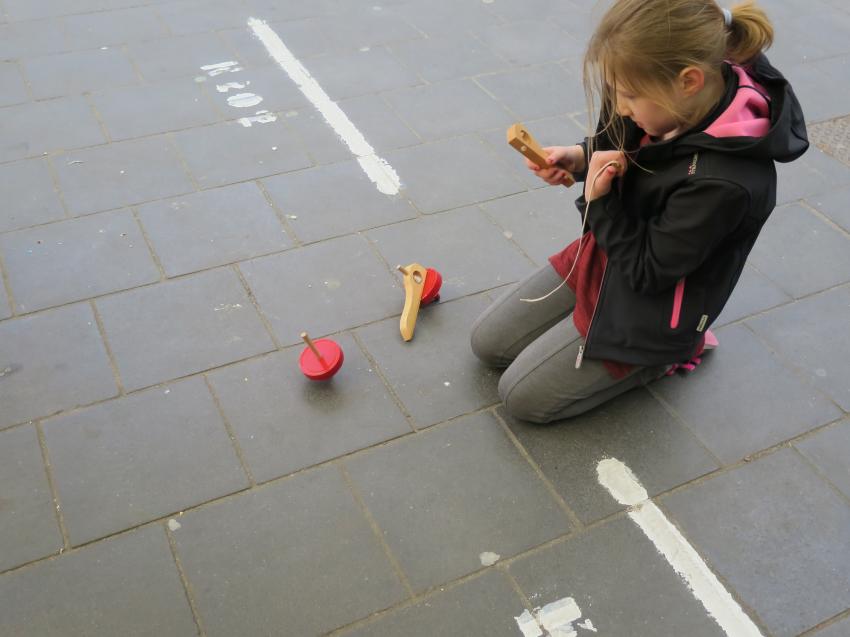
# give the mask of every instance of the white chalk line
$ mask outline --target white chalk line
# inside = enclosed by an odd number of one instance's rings
[[[309,101],[313,104],[356,157],[361,167],[369,179],[374,182],[380,192],[390,195],[398,194],[401,185],[399,176],[388,162],[376,154],[374,149],[337,104],[333,102],[309,72],[292,53],[272,28],[264,21],[253,17],[248,19],[248,25],[264,46],[269,54],[290,77]]]
[[[682,579],[711,616],[729,637],[762,637],[760,631],[680,532],[650,499],[646,491],[628,467],[618,459],[608,458],[598,462],[597,473],[599,481],[621,505],[630,507],[629,516],[641,529]]]

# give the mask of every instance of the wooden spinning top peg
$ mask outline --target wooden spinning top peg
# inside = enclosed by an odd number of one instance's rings
[[[547,161],[548,154],[540,145],[525,127],[520,123],[515,123],[507,131],[507,143],[517,150],[533,163],[542,169],[552,168]],[[570,174],[565,185],[570,186],[576,182],[574,180]]]
[[[306,332],[302,332],[301,337],[307,345],[300,355],[299,362],[302,373],[311,380],[317,381],[329,379],[337,373],[343,364],[344,356],[342,349],[337,343],[329,339],[320,339],[313,341]]]

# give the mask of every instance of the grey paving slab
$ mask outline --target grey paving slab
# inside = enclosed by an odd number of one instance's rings
[[[531,19],[517,21],[506,25],[474,27],[475,34],[493,50],[512,64],[520,65],[541,64],[566,58],[583,56],[584,46],[552,21]]]
[[[732,463],[752,453],[804,433],[839,417],[841,413],[828,399],[812,387],[802,382],[743,325],[733,325],[716,331],[721,347],[706,355],[696,373],[686,377],[677,375],[658,382],[651,387],[678,412],[693,431],[724,464]]]
[[[392,7],[392,12],[402,17],[418,29],[431,37],[450,35],[462,37],[471,37],[472,29],[485,26],[502,24],[502,20],[487,9],[483,4],[475,3],[460,3],[450,0],[437,0],[425,4],[417,2],[402,4]]]
[[[233,121],[175,133],[174,138],[182,153],[190,170],[202,188],[215,187],[307,167],[312,164],[299,143],[285,127],[282,121],[246,126],[237,121]]]
[[[479,40],[455,33],[430,38],[404,41],[391,45],[391,50],[408,66],[429,82],[434,82],[477,75],[502,70],[506,65],[505,61]]]
[[[227,494],[249,486],[221,417],[203,380],[196,378],[158,387],[48,420],[43,425],[51,466],[71,544],[76,545],[120,531]]]
[[[850,304],[850,287],[844,286],[797,302],[748,320],[748,324],[790,363],[801,371],[809,382],[826,393],[846,411],[850,409],[850,386],[847,382],[850,372],[850,346],[841,335],[846,331],[848,308]]]
[[[783,69],[783,73],[790,82],[801,104],[807,122],[816,122],[830,119],[847,114],[846,104],[850,98],[850,90],[844,82],[835,82],[833,78],[829,73],[834,71],[834,65],[825,60],[817,60],[787,67]]]
[[[338,10],[339,4],[334,0],[315,0],[309,3],[305,3],[300,0],[245,0],[246,4],[256,17],[266,20],[293,20],[331,14]]]
[[[64,546],[54,508],[54,503],[35,429],[31,424],[0,432],[0,482],[3,486],[3,495],[0,499],[0,572],[59,551]]]
[[[0,59],[13,59],[61,52],[67,50],[68,46],[66,40],[63,22],[57,19],[48,19],[46,20],[0,23]]]
[[[94,402],[117,394],[117,388],[91,308],[85,303],[0,322],[0,367],[4,372],[0,386],[0,427],[49,415],[65,409]]]
[[[0,165],[0,190],[4,193],[5,205],[0,208],[0,232],[7,231],[57,220],[64,218],[64,211],[54,186],[46,159],[33,159],[24,161]]]
[[[264,179],[263,183],[276,206],[288,217],[290,225],[299,239],[304,242],[311,242],[413,218],[417,215],[416,211],[403,195],[389,195],[379,192],[374,182],[369,179],[356,160],[342,162]]]
[[[469,345],[469,333],[473,322],[488,305],[488,300],[481,295],[448,303],[441,302],[419,310],[413,341],[405,342],[400,336],[399,321],[393,318],[357,330],[368,352],[373,356],[394,390],[413,418],[417,427],[425,427],[498,402],[498,371],[484,366],[473,354]],[[403,296],[398,299],[399,308],[403,305]]]
[[[400,176],[408,195],[421,212],[430,213],[454,208],[515,193],[526,189],[514,175],[513,169],[500,163],[492,151],[474,136],[464,136],[408,148],[387,152],[385,158]]]
[[[279,118],[299,142],[298,151],[306,153],[312,163],[323,164],[338,162],[352,159],[351,151],[335,131],[318,111],[312,107],[288,111]]]
[[[395,10],[399,2],[382,2],[381,4],[365,3],[337,3],[335,10],[315,19],[316,26],[324,35],[323,39],[327,46],[326,51],[361,50],[389,43],[402,42],[423,37],[422,33],[403,18],[399,16]]]
[[[404,600],[405,592],[375,536],[337,468],[327,467],[293,477],[187,514],[181,518],[182,528],[174,533],[178,552],[207,633],[211,637],[241,634],[275,634],[283,628],[292,635],[318,635]]]
[[[41,18],[64,15],[94,10],[100,0],[69,0],[65,1],[49,0],[5,0],[6,12],[9,18],[14,21],[23,20],[31,20]],[[121,4],[117,2],[109,2],[106,6]],[[104,8],[104,3],[100,1],[100,8]]]
[[[7,107],[0,110],[0,115],[5,123],[0,135],[0,161],[4,162],[39,155],[49,151],[90,146],[104,143],[106,140],[96,119],[93,112],[82,96],[35,102]]]
[[[826,478],[850,498],[850,469],[846,461],[850,448],[850,421],[845,420],[794,444],[798,450],[811,461]]]
[[[120,142],[94,148],[59,154],[52,159],[60,188],[70,213],[74,215],[82,215],[190,192],[195,188],[182,166],[178,152],[173,142],[164,136]]]
[[[245,262],[239,266],[260,307],[281,343],[287,345],[300,342],[300,333],[305,330],[316,337],[351,328],[390,316],[400,314],[404,298],[401,282],[393,277],[362,236],[347,236],[279,254],[263,257]]]
[[[372,147],[379,151],[410,146],[420,143],[422,139],[392,111],[381,95],[365,95],[338,102],[339,106],[356,127],[361,132]]]
[[[384,46],[375,46],[360,50],[330,53],[310,59],[305,64],[309,72],[333,100],[337,100],[399,88],[420,85],[422,82],[416,74],[407,68]]]
[[[95,637],[160,635],[164,637],[180,637],[196,634],[195,623],[162,527],[154,526],[99,543],[21,571],[0,577],[0,634],[37,637],[50,634],[83,635]]]
[[[798,204],[791,204],[776,209],[766,224],[749,257],[750,262],[788,292],[797,298],[846,282],[850,271],[850,237],[826,223],[810,210]]]
[[[545,187],[538,189],[513,195],[482,204],[480,208],[503,229],[504,236],[509,237],[537,264],[544,264],[550,256],[560,251],[570,243],[580,236],[581,220],[574,204],[574,200],[578,195],[578,190],[559,187]]]
[[[541,607],[571,597],[582,613],[581,625],[590,622],[599,635],[628,635],[632,637],[655,637],[661,635],[687,635],[695,637],[720,637],[725,634],[709,615],[680,578],[636,525],[627,518],[621,517],[566,541],[519,560],[510,566],[510,571],[533,605]],[[579,634],[590,634],[590,630],[579,630]]]
[[[528,273],[531,266],[528,261],[501,231],[476,207],[469,207],[371,230],[366,234],[388,262],[393,265],[416,262],[439,271],[443,279],[439,297],[445,301],[503,285],[518,280]]]
[[[244,3],[231,0],[178,0],[158,4],[156,10],[173,34],[179,35],[212,31],[246,25],[250,13]]]
[[[747,263],[744,268],[729,300],[714,324],[720,326],[758,313],[788,302],[793,299],[766,276]]]
[[[178,79],[137,86],[110,89],[93,94],[91,98],[112,140],[117,141],[213,123],[221,119],[204,90],[201,84]]]
[[[72,95],[114,86],[138,84],[138,78],[126,54],[117,48],[97,49],[65,53],[41,57],[25,59],[21,62],[35,99]]]
[[[18,312],[29,312],[157,281],[160,276],[137,223],[129,211],[118,211],[88,217],[68,220],[0,235],[0,249]]]
[[[254,115],[257,110],[267,110],[273,113],[312,106],[307,99],[282,68],[275,64],[257,68],[249,68],[236,74],[224,74],[208,79],[204,84],[219,110],[223,112],[228,119]],[[250,93],[262,98],[262,102],[253,107],[233,106],[239,103],[236,95]]]
[[[848,232],[850,232],[850,187],[840,187],[827,193],[812,196],[806,199],[810,203],[830,219]]]
[[[738,595],[743,602],[758,614],[771,632],[778,637],[796,635],[846,609],[850,591],[850,505],[826,484],[791,450],[783,449],[776,453],[717,476],[705,482],[662,499],[663,506],[670,511],[684,534],[717,573]]]
[[[10,105],[17,104],[29,101],[30,97],[19,68],[18,64],[13,62],[0,63],[0,83],[4,88],[3,94],[0,97],[0,107]]]
[[[491,570],[480,577],[439,593],[417,604],[393,611],[375,621],[353,631],[342,633],[347,637],[431,637],[435,635],[446,637],[466,637],[472,635],[486,635],[490,637],[514,637],[518,635],[515,617],[523,612],[522,602],[504,574]]]
[[[571,112],[582,112],[587,109],[584,94],[581,88],[581,78],[566,70],[563,66],[556,64],[547,64],[540,66],[507,71],[477,78],[477,82],[521,119],[530,120],[559,115]]]
[[[813,145],[801,158],[789,164],[776,164],[778,180],[777,184],[778,188],[777,199],[778,205],[803,198],[810,200],[841,186],[850,185],[850,168],[825,153]]]
[[[298,360],[303,348],[298,347],[212,372],[210,378],[255,479],[265,481],[410,432],[406,419],[390,397],[377,373],[349,335],[340,335],[333,338],[342,348],[345,358],[343,366],[330,382],[311,382],[301,374]]]
[[[231,269],[220,269],[200,273],[176,280],[103,298],[97,302],[107,336],[126,390],[131,390],[190,374],[272,350],[274,346],[236,274]]]
[[[311,15],[300,17],[302,12],[300,8],[291,6],[285,10],[287,15],[281,15],[281,9],[273,6],[271,0],[266,10],[254,12],[257,18],[266,20],[272,30],[279,36],[286,46],[299,60],[309,62],[309,58],[326,52],[333,48],[330,35],[323,27],[323,23]],[[272,65],[277,66],[262,43],[249,27],[222,30],[220,34],[237,53],[240,60],[252,67]],[[310,3],[310,7],[305,7],[303,13],[311,14],[310,8],[320,3]]]
[[[482,568],[482,553],[490,552],[506,558],[570,531],[568,520],[551,495],[490,414],[483,413],[461,419],[446,426],[395,442],[344,461],[358,490],[415,591],[429,588]]]
[[[396,113],[403,119],[426,141],[430,141],[495,127],[507,128],[516,118],[501,105],[488,95],[470,79],[459,79],[441,82],[418,88],[400,90],[388,93],[385,97]]]
[[[628,465],[651,497],[719,468],[716,463],[695,437],[678,422],[644,389],[627,393],[579,418],[544,427],[514,420],[499,407],[499,413],[537,464],[584,523],[590,523],[623,509],[598,482],[597,465],[603,458],[614,457]]]
[[[827,627],[813,634],[817,637],[846,637],[846,635],[850,634],[850,617],[846,616],[845,617],[831,624]]]
[[[181,77],[201,77],[210,79],[205,71],[200,67],[224,62],[237,60],[234,52],[217,33],[199,33],[144,42],[130,43],[127,47],[129,55],[146,80],[153,81]],[[215,80],[234,81],[241,76],[241,70],[234,73],[229,72],[216,76]]]
[[[243,183],[143,205],[138,208],[139,218],[166,273],[170,277],[229,263],[289,248],[292,244],[274,211],[255,183]]]
[[[140,6],[108,11],[70,15],[63,19],[69,50],[85,49],[124,44],[131,42],[159,39],[169,35],[168,29],[151,6]]]

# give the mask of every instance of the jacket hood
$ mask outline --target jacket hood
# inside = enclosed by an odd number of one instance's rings
[[[649,145],[641,149],[642,159],[656,159],[690,154],[704,150],[712,150],[735,155],[786,162],[795,160],[806,151],[809,144],[802,110],[790,84],[769,62],[765,55],[761,54],[745,67],[724,63],[723,72],[726,88],[722,99],[703,121],[681,135],[668,141]]]

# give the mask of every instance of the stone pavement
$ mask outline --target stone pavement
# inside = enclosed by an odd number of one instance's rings
[[[614,457],[626,464],[765,636],[850,636],[850,214],[850,27],[847,0],[762,0],[778,30],[772,58],[796,86],[818,147],[779,171],[780,203],[757,245],[717,331],[722,347],[690,378],[674,377],[626,395],[572,422],[537,428],[509,419],[498,406],[496,373],[477,364],[468,347],[469,324],[496,294],[576,236],[579,229],[571,191],[540,186],[504,141],[505,127],[520,119],[546,144],[574,143],[587,125],[578,64],[593,18],[587,2],[547,0],[0,0],[0,616],[0,635],[184,635],[509,636],[543,634],[529,611],[570,599],[582,616],[557,634],[696,637],[724,632],[597,477],[598,461]],[[249,16],[265,20],[403,181],[400,195],[380,194],[347,148],[247,27]],[[394,265],[414,261],[438,268],[445,278],[440,303],[422,311],[414,341],[404,344],[397,333],[403,293]],[[332,383],[311,385],[298,372],[299,331],[334,336],[346,353],[345,365]]]

